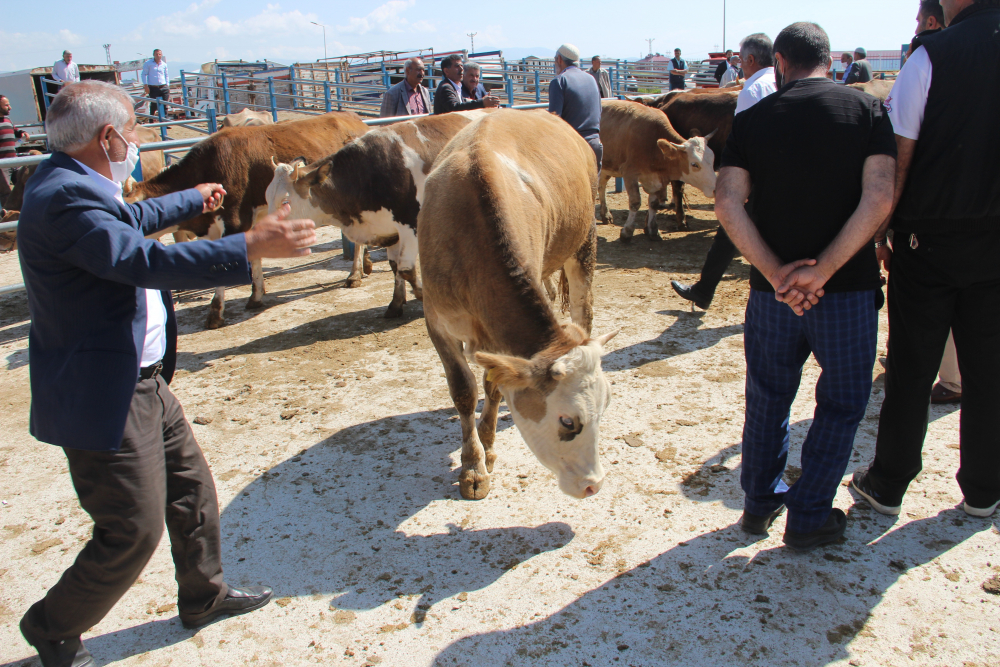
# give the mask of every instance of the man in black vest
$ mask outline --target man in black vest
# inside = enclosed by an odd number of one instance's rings
[[[668,62],[669,82],[669,86],[670,90],[674,90],[678,89],[682,90],[686,88],[685,77],[687,73],[687,67],[686,63],[681,57],[681,49],[677,48],[674,51],[674,57]]]
[[[1000,133],[996,115],[1000,99],[1000,0],[941,0],[947,29],[926,37],[902,69],[888,101],[899,153],[894,212],[878,231],[875,238],[880,258],[891,271],[889,283],[889,342],[885,398],[882,407],[874,462],[868,470],[855,473],[852,486],[881,513],[899,515],[904,492],[921,470],[921,451],[928,424],[928,400],[949,331],[953,330],[963,382],[960,446],[961,464],[956,478],[964,495],[964,512],[977,517],[990,516],[1000,503],[1000,438],[997,427],[997,406],[1000,400],[1000,251]],[[884,244],[889,226],[894,232],[892,250]]]

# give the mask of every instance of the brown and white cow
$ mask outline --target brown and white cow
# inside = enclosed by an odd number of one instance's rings
[[[220,213],[204,214],[179,225],[180,229],[194,232],[198,237],[218,238],[225,234],[244,232],[252,227],[255,210],[266,205],[265,192],[274,175],[274,159],[288,163],[298,157],[313,161],[331,153],[369,129],[354,112],[332,112],[326,114],[282,124],[223,129],[194,146],[180,162],[167,168],[155,177],[137,184],[126,200],[133,201],[156,197],[187,189],[206,182],[222,183],[227,193]],[[259,308],[263,306],[264,283],[261,261],[252,262],[253,290],[246,308]],[[211,304],[207,328],[218,328],[223,322],[225,290],[219,287]]]
[[[411,282],[416,298],[423,298],[417,269],[417,216],[423,202],[425,181],[439,153],[454,136],[474,119],[486,114],[485,109],[424,117],[375,129],[347,144],[334,154],[311,164],[278,164],[266,193],[268,210],[273,212],[285,202],[290,204],[292,218],[311,218],[317,226],[336,225],[348,239],[357,244],[354,266],[346,284],[351,287],[360,286],[363,276],[362,256],[365,246],[385,247],[395,276],[394,298],[385,312],[386,317],[400,317],[406,299],[405,282]]]
[[[633,102],[606,99],[602,102],[601,139],[604,149],[599,188],[601,218],[610,224],[611,218],[606,201],[606,184],[611,177],[623,177],[629,198],[629,216],[619,238],[624,242],[630,241],[635,229],[636,219],[641,203],[640,185],[649,195],[649,210],[645,230],[650,240],[660,240],[656,224],[656,211],[659,207],[667,184],[675,180],[682,180],[700,188],[708,197],[714,197],[716,175],[713,168],[714,154],[706,142],[712,137],[694,137],[686,140],[676,132],[663,112]]]
[[[592,149],[567,123],[544,111],[498,110],[465,127],[447,146],[427,180],[418,225],[426,325],[444,367],[452,399],[460,415],[463,439],[460,490],[465,499],[483,499],[488,493],[496,455],[493,449],[500,398],[505,399],[521,435],[540,462],[556,474],[561,490],[580,499],[598,492],[605,476],[599,457],[599,424],[610,401],[610,386],[601,369],[603,346],[614,334],[591,339],[593,274],[596,261],[596,229],[592,205],[597,175]],[[559,324],[543,283],[561,269],[563,294],[569,305],[573,323]],[[476,428],[477,382],[468,362],[471,358],[484,368],[485,405]]]

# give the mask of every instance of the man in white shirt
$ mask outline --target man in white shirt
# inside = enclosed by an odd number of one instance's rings
[[[167,101],[169,97],[169,76],[167,64],[160,49],[154,49],[153,58],[144,64],[141,75],[141,79],[144,86],[145,97]],[[153,110],[150,102],[150,114]]]
[[[740,58],[743,64],[743,69],[746,79],[742,90],[739,95],[735,113],[737,114],[751,107],[764,98],[776,91],[776,84],[773,64],[772,43],[768,35],[761,33],[756,33],[745,38],[741,44]]]
[[[52,71],[52,78],[59,82],[60,86],[69,83],[79,82],[80,78],[78,66],[72,60],[72,53],[64,50],[62,59],[55,62]]]
[[[741,77],[741,71],[739,67],[740,61],[740,57],[734,54],[727,63],[728,67],[725,73],[724,73],[720,82],[720,87],[724,88],[738,82]]]
[[[757,33],[745,38],[741,44],[740,54],[746,79],[743,90],[739,94],[735,114],[741,113],[776,91],[772,40],[765,34]],[[728,267],[738,254],[737,249],[723,229],[720,226],[709,251],[698,282],[692,285],[688,285],[675,280],[671,282],[673,289],[683,298],[706,310],[710,307],[715,292]]]

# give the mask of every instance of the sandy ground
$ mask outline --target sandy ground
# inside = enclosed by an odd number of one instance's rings
[[[225,328],[204,331],[209,293],[180,294],[180,370],[173,384],[218,481],[227,580],[234,584],[270,583],[276,602],[255,613],[188,632],[177,621],[169,546],[165,539],[135,586],[85,638],[99,665],[572,665],[576,666],[733,665],[938,665],[976,667],[1000,664],[1000,598],[982,587],[1000,571],[997,519],[972,519],[957,508],[958,409],[933,407],[922,475],[913,483],[898,520],[876,514],[842,487],[835,502],[850,516],[846,541],[802,556],[781,547],[782,517],[765,540],[756,540],[736,527],[742,504],[739,446],[744,402],[742,332],[749,266],[737,262],[709,312],[695,312],[671,291],[669,279],[691,279],[700,267],[716,226],[709,201],[692,194],[691,232],[670,231],[659,245],[638,234],[630,247],[616,241],[627,204],[615,195],[616,226],[600,226],[595,333],[622,328],[603,361],[613,383],[614,400],[601,425],[607,483],[597,496],[580,502],[559,493],[553,477],[535,461],[502,408],[492,492],[482,502],[461,501],[456,483],[461,433],[438,359],[426,335],[420,303],[411,301],[399,321],[381,318],[391,294],[391,272],[383,260],[360,289],[347,289],[338,231],[324,228],[315,254],[300,261],[267,262],[268,309],[245,311],[249,288],[231,290]],[[61,451],[28,436],[27,301],[19,295],[0,298],[0,615],[0,665],[38,665],[15,627],[23,611],[52,585],[88,538],[92,524],[78,506]],[[794,478],[801,443],[810,424],[818,367],[810,360],[793,411],[793,449],[788,474]],[[855,465],[871,460],[883,383],[878,364],[871,403],[857,436]],[[0,283],[18,282],[15,254],[0,257]],[[672,213],[660,213],[661,226],[673,231]]]

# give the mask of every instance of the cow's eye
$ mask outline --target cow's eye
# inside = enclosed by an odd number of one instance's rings
[[[700,165],[696,162],[692,162],[691,165],[692,168],[696,169],[700,169]]]
[[[574,430],[574,423],[572,419],[568,417],[562,416],[559,419],[561,426],[569,430]]]

